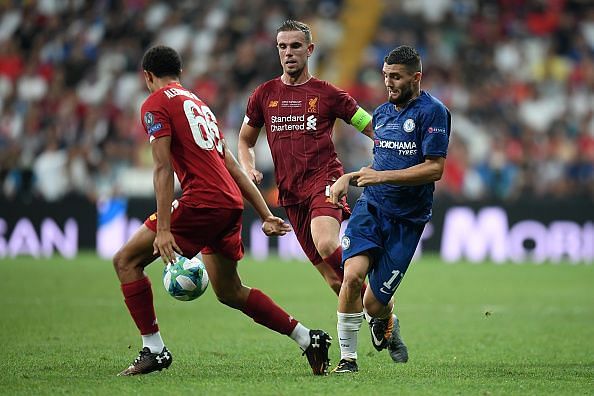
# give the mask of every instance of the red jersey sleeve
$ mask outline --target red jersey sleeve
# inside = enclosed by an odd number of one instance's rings
[[[265,123],[264,114],[262,108],[262,90],[259,86],[252,94],[249,98],[246,109],[246,117],[245,122],[249,125],[255,128],[261,128]]]
[[[166,108],[156,95],[152,94],[143,104],[141,110],[141,122],[151,142],[156,138],[167,136],[171,136],[172,129],[169,120],[171,119]]]
[[[330,88],[335,91],[333,95],[331,95],[335,100],[333,108],[336,118],[340,118],[350,125],[351,119],[359,107],[355,99],[350,96],[347,92],[329,83]]]

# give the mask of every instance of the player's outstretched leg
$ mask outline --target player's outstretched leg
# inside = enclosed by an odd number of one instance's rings
[[[165,346],[160,353],[152,353],[148,347],[144,347],[139,353],[138,357],[133,361],[129,367],[118,374],[118,376],[130,376],[142,374],[146,374],[168,368],[172,362],[172,356]]]
[[[400,334],[400,330],[399,321],[395,314],[392,317],[393,323],[393,327],[391,333],[391,335],[388,340],[388,350],[391,357],[394,362],[399,363],[406,363],[408,360],[408,352],[407,348],[402,339]]]
[[[329,356],[328,356],[332,338],[324,330],[310,330],[309,333],[310,339],[310,343],[303,353],[306,356],[311,367],[314,375],[328,375],[329,360]]]
[[[296,342],[307,357],[309,363],[315,375],[326,375],[329,364],[328,352],[331,338],[324,330],[310,330],[297,321],[279,306],[268,296],[259,289],[246,287],[242,282],[237,271],[237,262],[218,253],[208,254],[203,254],[203,260],[206,265],[212,287],[220,302],[233,308],[238,309],[251,318],[257,323],[281,334],[288,336]]]

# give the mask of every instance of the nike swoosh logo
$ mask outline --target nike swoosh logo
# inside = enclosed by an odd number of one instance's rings
[[[380,125],[376,125],[374,129],[377,130],[385,125],[386,124],[378,124]]]

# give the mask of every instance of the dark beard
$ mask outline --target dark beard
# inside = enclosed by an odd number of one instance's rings
[[[401,92],[397,99],[392,99],[389,95],[388,100],[388,101],[398,107],[402,107],[405,105],[411,100],[413,96],[413,91],[410,87],[406,90],[401,90]]]

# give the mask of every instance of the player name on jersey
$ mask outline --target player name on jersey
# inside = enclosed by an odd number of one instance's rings
[[[167,97],[169,99],[173,98],[180,95],[191,98],[191,99],[198,100],[197,96],[191,92],[183,89],[174,88],[170,88],[163,91],[163,92]]]

